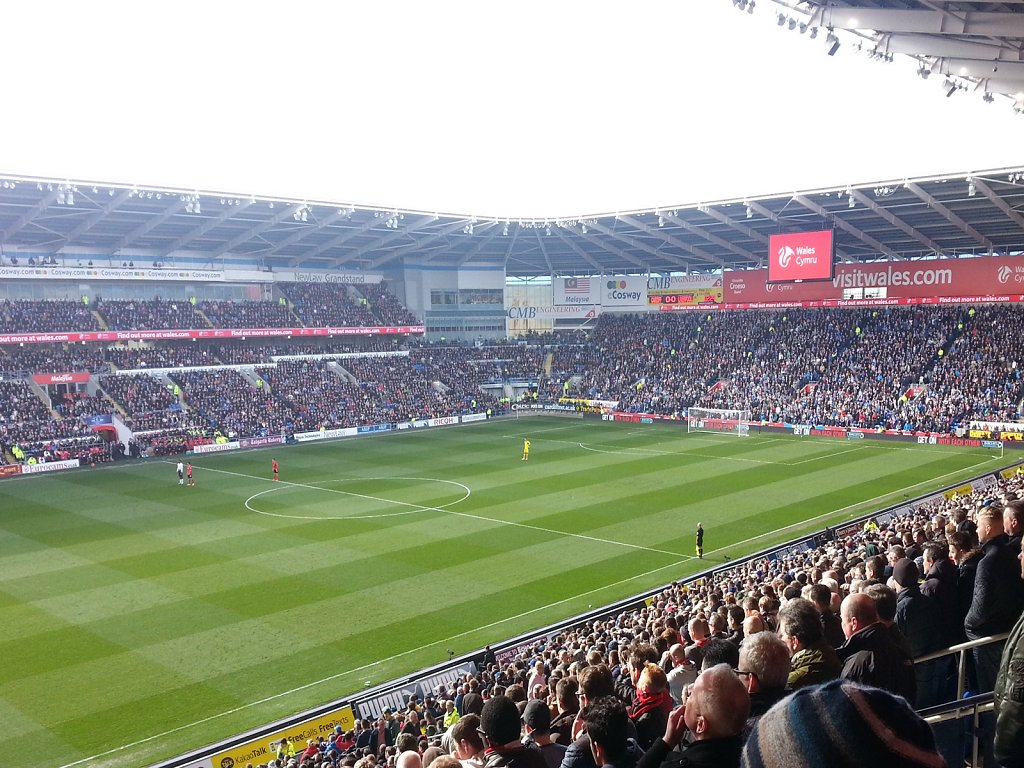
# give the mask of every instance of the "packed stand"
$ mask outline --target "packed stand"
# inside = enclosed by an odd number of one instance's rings
[[[407,308],[389,291],[385,282],[375,284],[367,283],[352,286],[366,298],[370,311],[380,320],[380,324],[387,326],[404,326],[417,324],[417,320]]]
[[[359,404],[361,400],[358,387],[327,368],[324,362],[319,360],[302,361],[281,361],[274,367],[257,368],[256,373],[268,383],[274,400],[288,409],[292,415],[290,426],[293,431],[313,431],[323,428],[335,428],[359,425]]]
[[[235,329],[252,328],[288,328],[295,327],[297,323],[295,317],[286,305],[267,301],[200,301],[198,307],[215,328]]]
[[[206,421],[210,429],[221,433],[229,438],[271,436],[293,432],[293,412],[286,406],[277,402],[265,388],[258,388],[249,383],[242,374],[232,368],[205,371],[183,371],[172,373],[171,378],[181,389],[187,405]]]
[[[282,283],[280,288],[292,304],[295,313],[306,327],[374,327],[380,325],[370,310],[366,298],[361,296],[354,299],[347,285],[331,283]]]
[[[139,414],[166,410],[178,406],[178,401],[173,392],[166,387],[159,379],[147,374],[127,374],[125,375],[108,375],[100,378],[100,386],[109,397],[116,402],[129,417]]]
[[[11,376],[35,373],[93,372],[102,373],[110,368],[105,361],[102,348],[96,345],[52,344],[32,344],[25,346],[0,347],[0,375]]]
[[[1020,307],[984,307],[978,308],[902,307],[868,311],[857,309],[809,309],[784,312],[768,311],[602,316],[587,348],[574,350],[571,366],[559,365],[564,393],[579,397],[618,401],[620,410],[682,417],[690,406],[749,409],[754,420],[837,425],[845,427],[948,431],[973,419],[1018,418],[1023,391],[1020,372],[1022,345],[1013,332],[1023,315]]]
[[[96,298],[95,307],[111,330],[172,330],[209,328],[210,324],[196,311],[196,307],[188,301],[180,300],[108,300]]]
[[[355,377],[362,392],[361,414],[369,417],[368,423],[379,423],[420,418],[436,418],[499,409],[498,401],[481,391],[478,387],[460,378],[449,370],[438,370],[410,357],[399,356],[353,358],[342,361],[343,367]]]
[[[0,333],[39,333],[93,331],[100,330],[100,325],[88,306],[81,302],[56,300],[2,300],[0,304]]]
[[[981,306],[969,317],[967,330],[958,335],[949,350],[923,378],[926,389],[922,396],[904,406],[916,421],[935,431],[950,431],[953,426],[973,420],[1018,421],[1022,418],[1021,403],[1024,396],[1021,367],[1024,363],[1024,339],[1019,332],[1021,313],[1015,306]]]
[[[94,431],[80,419],[72,415],[67,418],[55,417],[25,381],[0,381],[0,452],[9,453],[19,462],[33,463],[61,458],[78,458],[92,462],[106,460],[104,445]]]

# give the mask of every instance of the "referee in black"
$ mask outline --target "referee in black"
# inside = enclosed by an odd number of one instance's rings
[[[696,551],[699,559],[703,559],[704,549],[703,542],[704,544],[704,530],[701,523],[698,521],[696,533]]]

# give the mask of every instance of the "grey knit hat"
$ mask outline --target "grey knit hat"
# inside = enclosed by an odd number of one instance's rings
[[[866,768],[944,768],[947,762],[937,753],[931,728],[902,698],[880,689],[860,685],[840,679],[822,685],[803,688],[781,700],[759,719],[744,748],[741,764],[747,768]]]

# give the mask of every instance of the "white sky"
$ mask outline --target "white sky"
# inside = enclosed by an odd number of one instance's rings
[[[774,23],[775,3],[759,0],[754,15],[738,12],[729,0],[604,0],[284,2],[209,0],[64,2],[4,2],[0,11],[3,59],[0,172],[173,187],[489,216],[549,217],[611,212],[1024,164],[1024,122],[1003,99],[986,105],[976,92],[945,97],[938,74],[923,82],[908,59],[885,65],[854,53],[849,38],[834,58],[824,55],[824,29],[814,42]]]

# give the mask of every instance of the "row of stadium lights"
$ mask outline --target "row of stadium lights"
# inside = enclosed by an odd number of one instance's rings
[[[817,39],[818,28],[809,25],[801,19],[778,12],[777,17],[778,26],[794,30],[798,29],[801,35],[809,32],[810,39]],[[958,91],[968,91],[968,85],[951,75],[947,75],[941,87],[948,98]],[[877,43],[873,48],[869,49],[866,55],[872,60],[890,63],[894,61],[894,54],[886,50],[882,50]],[[833,27],[828,27],[828,33],[826,37],[826,51],[829,56],[834,56],[841,46],[841,42],[834,32]],[[933,59],[930,65],[922,60],[917,72],[924,80],[930,76],[938,63],[938,59]],[[754,4],[753,0],[733,0],[733,5],[742,11],[746,9],[748,13],[753,13]],[[1014,112],[1018,114],[1024,113],[1024,91],[1015,95]],[[981,97],[985,103],[993,103],[995,99],[993,94],[986,89]],[[863,42],[858,42],[854,49],[859,52],[863,52],[864,48]],[[849,25],[854,28],[857,22],[851,19]],[[998,61],[993,66],[993,72],[998,71]],[[960,73],[966,75],[966,70]]]
[[[544,229],[546,237],[551,235],[553,226],[564,228],[578,227],[584,235],[588,233],[588,227],[597,223],[595,218],[539,220],[518,220],[518,227],[525,229]],[[70,182],[56,185],[57,204],[73,206],[78,187]],[[374,211],[374,217],[384,219],[384,227],[398,230],[400,222],[404,221],[404,214],[396,211]],[[180,200],[185,203],[185,212],[191,214],[201,214],[201,199],[198,193],[180,195]],[[293,213],[292,218],[297,222],[307,222],[314,211],[309,203],[302,203]],[[886,185],[873,188],[875,198],[884,198],[895,194],[899,187]],[[164,193],[133,189],[128,196],[161,200]],[[664,227],[668,216],[677,216],[678,210],[656,210],[658,227]],[[847,196],[847,208],[856,208],[856,201],[851,188],[847,188],[844,192],[836,192],[836,197]],[[478,222],[477,217],[472,217],[462,228],[464,234],[472,235]],[[1024,171],[1009,173],[1007,179],[1009,183],[1024,183]],[[967,176],[967,196],[974,197],[978,191],[973,177]],[[502,234],[507,237],[513,220],[507,219],[503,222],[494,218],[493,224],[502,223]],[[350,217],[356,212],[355,207],[351,205],[337,210],[339,215]],[[221,205],[235,206],[241,204],[241,200],[236,198],[220,198]],[[0,189],[16,189],[16,180],[0,180]],[[38,182],[37,190],[55,191],[54,184]],[[752,219],[755,211],[748,202],[744,201],[746,219]],[[707,211],[706,206],[698,206],[698,210]],[[108,195],[113,196],[115,191],[109,188]],[[275,203],[269,200],[268,207],[273,208]],[[99,189],[94,186],[93,192],[99,194]],[[435,213],[434,221],[440,217]]]
[[[597,222],[597,218],[569,218],[571,219],[533,220],[519,219],[517,223],[520,229],[543,229],[546,236],[552,236],[553,227],[562,228],[579,228],[582,234],[588,234],[588,227],[594,226]],[[491,219],[493,225],[502,224],[502,235],[507,237],[513,223],[512,219],[505,219],[503,223],[500,219]],[[472,235],[479,220],[472,216],[462,229],[463,234]]]

